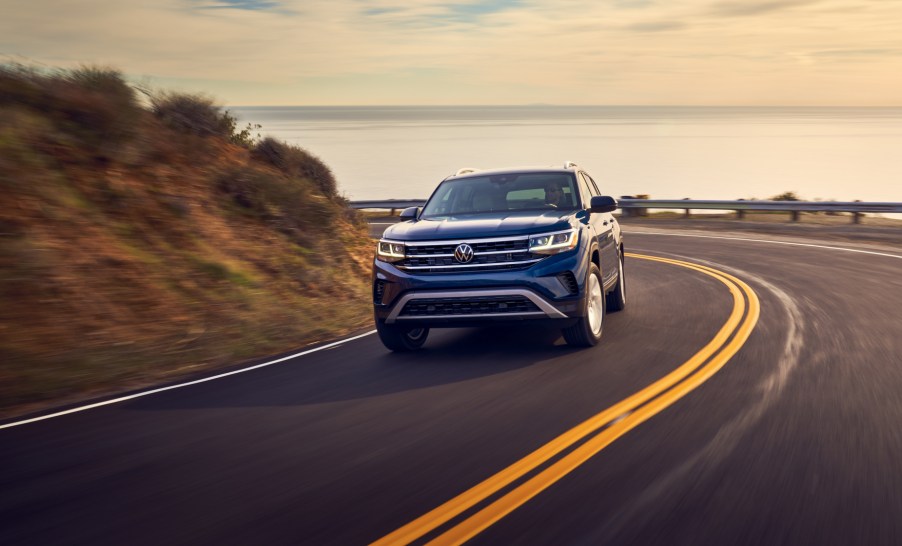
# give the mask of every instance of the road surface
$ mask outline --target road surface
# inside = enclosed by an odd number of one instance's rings
[[[626,231],[628,252],[701,265],[701,269],[634,256],[627,260],[628,308],[607,316],[603,340],[595,349],[571,350],[556,333],[527,327],[433,330],[424,350],[414,354],[390,354],[373,334],[247,372],[82,411],[0,429],[0,544],[361,544],[396,541],[398,531],[425,520],[413,541],[455,542],[456,530],[465,529],[471,544],[900,544],[902,535],[902,248],[874,249],[834,243],[860,252],[766,242]],[[718,368],[689,387],[684,377],[643,406],[618,412],[589,434],[577,435],[578,427],[675,373],[710,345],[720,331],[728,336],[714,348],[734,347]],[[466,492],[538,459],[535,465],[457,514],[448,503]],[[546,461],[535,454],[569,432],[577,436]],[[565,472],[556,472],[557,464],[583,450],[591,453]],[[542,472],[553,475],[537,493],[520,493]],[[634,424],[638,414],[668,395],[675,399]],[[432,511],[444,507],[455,513],[442,523]],[[602,433],[614,438],[597,450],[589,449]],[[735,313],[749,327],[746,340],[741,338]],[[510,508],[499,516],[492,507],[501,504]],[[750,318],[754,298],[761,314]]]

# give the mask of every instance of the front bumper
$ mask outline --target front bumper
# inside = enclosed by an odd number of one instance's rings
[[[588,260],[579,248],[549,257],[524,270],[438,274],[411,274],[379,260],[374,260],[374,313],[376,320],[389,324],[403,324],[413,326],[467,326],[487,323],[553,319],[557,321],[584,316],[584,282]],[[571,271],[578,287],[575,294],[557,275]]]

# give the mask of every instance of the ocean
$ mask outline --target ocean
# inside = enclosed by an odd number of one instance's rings
[[[587,170],[606,193],[615,197],[642,194],[661,199],[765,199],[791,190],[805,200],[902,201],[902,108],[746,107],[649,107],[539,106],[458,106],[436,107],[407,106],[357,107],[229,107],[243,127],[248,123],[261,124],[260,133],[302,147],[323,160],[335,173],[341,191],[348,199],[426,198],[443,178],[463,167],[485,168],[559,165],[572,160]]]

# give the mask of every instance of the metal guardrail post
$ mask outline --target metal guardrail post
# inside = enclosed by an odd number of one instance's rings
[[[635,215],[641,217],[648,217],[648,210],[644,208],[641,208],[637,210]],[[650,194],[638,194],[635,198],[646,200],[650,199]]]
[[[621,208],[621,214],[625,217],[633,217],[637,216],[640,209],[630,208]],[[634,196],[620,196],[620,200],[627,199],[634,199]]]

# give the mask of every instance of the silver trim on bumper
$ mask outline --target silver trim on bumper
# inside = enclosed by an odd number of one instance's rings
[[[386,320],[386,324],[392,324],[397,321],[410,320],[423,320],[453,318],[465,319],[470,318],[505,317],[544,316],[551,318],[568,318],[568,317],[536,293],[526,289],[479,289],[481,290],[457,291],[427,291],[410,293],[403,296],[395,303],[393,308]],[[524,296],[537,306],[542,311],[519,313],[501,313],[462,315],[446,315],[399,317],[400,312],[409,301],[419,299],[444,298],[459,298],[480,297],[483,296]]]

